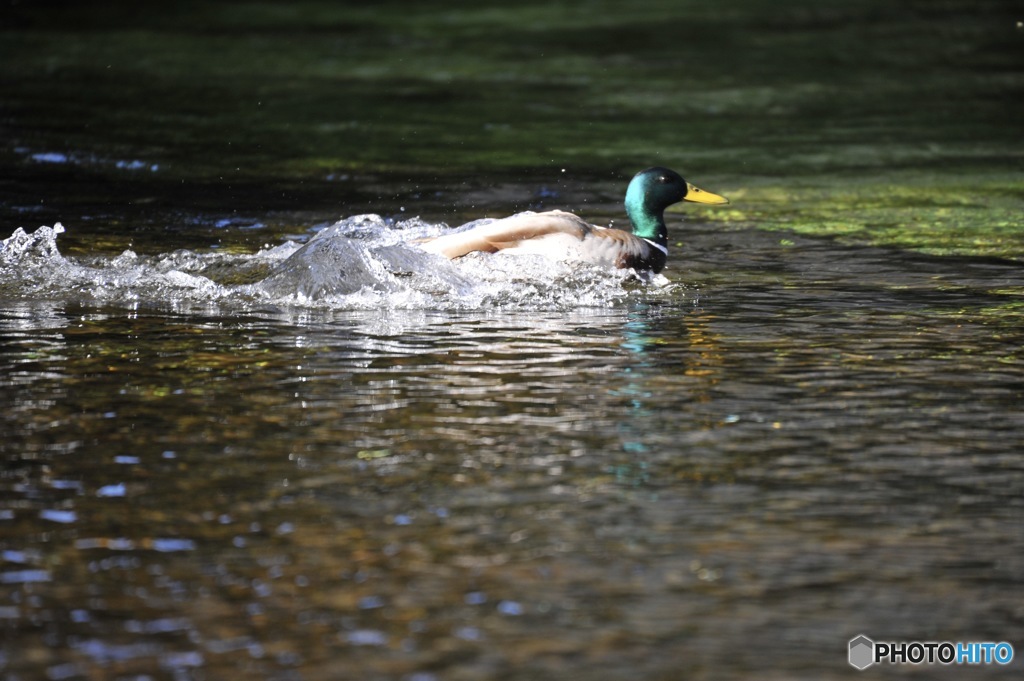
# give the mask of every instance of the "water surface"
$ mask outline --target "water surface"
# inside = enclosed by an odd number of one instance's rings
[[[1024,486],[1020,268],[1009,262],[936,258],[759,232],[729,232],[692,225],[689,253],[659,286],[600,279],[558,285],[567,295],[608,293],[602,306],[567,304],[539,295],[541,272],[504,284],[504,305],[459,309],[450,294],[434,304],[359,309],[357,293],[269,302],[238,293],[203,303],[167,285],[160,267],[59,257],[100,278],[131,266],[140,278],[104,302],[82,289],[6,302],[3,309],[3,500],[0,512],[5,670],[23,677],[397,679],[676,678],[842,678],[857,673],[845,663],[845,642],[862,632],[879,639],[1020,640],[1021,517]],[[1017,677],[1014,665],[970,671],[991,678]],[[956,669],[920,669],[922,677],[945,678]],[[370,249],[387,237],[375,231],[360,245]]]
[[[257,2],[5,3],[0,12],[0,672],[9,679],[331,679],[417,681],[497,679],[835,679],[859,676],[846,662],[847,641],[862,632],[876,640],[1011,641],[1019,656],[1010,667],[915,668],[916,678],[1020,678],[1024,623],[1024,445],[1022,101],[1024,40],[1017,6],[1000,0],[692,3],[528,2],[500,8],[453,0],[423,3]],[[670,213],[670,268],[645,282],[614,273],[506,257],[441,262],[406,243],[462,223],[527,209],[562,208],[621,225],[623,189],[633,172],[660,163],[733,200],[730,206]],[[893,679],[909,670],[876,666],[866,674]]]

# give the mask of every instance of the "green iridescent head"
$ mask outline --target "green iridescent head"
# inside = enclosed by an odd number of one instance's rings
[[[705,191],[691,184],[676,172],[662,167],[652,167],[637,173],[628,186],[625,199],[625,208],[633,227],[633,231],[638,237],[655,240],[662,244],[666,239],[666,233],[663,214],[667,207],[681,201],[709,204],[723,204],[729,202],[724,197]]]

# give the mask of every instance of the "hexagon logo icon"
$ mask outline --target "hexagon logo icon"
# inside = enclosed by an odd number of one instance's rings
[[[849,641],[849,654],[848,659],[850,664],[859,670],[865,669],[874,663],[874,642],[862,634]]]

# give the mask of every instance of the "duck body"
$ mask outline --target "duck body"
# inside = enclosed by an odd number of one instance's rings
[[[527,212],[496,220],[469,230],[445,235],[423,243],[426,250],[454,259],[472,252],[519,254],[539,254],[554,260],[578,260],[609,267],[659,270],[663,268],[667,257],[667,248],[663,250],[655,243],[638,238],[630,232],[593,225],[571,213],[557,210],[538,213]]]
[[[495,252],[540,254],[555,260],[579,260],[602,266],[640,271],[660,272],[666,264],[668,252],[667,235],[663,214],[666,207],[681,201],[715,204],[727,203],[726,199],[693,186],[672,170],[656,167],[639,172],[631,181],[626,191],[625,206],[631,225],[631,231],[592,225],[574,214],[558,210],[539,213],[522,213],[422,242],[425,250],[453,259],[474,252]]]

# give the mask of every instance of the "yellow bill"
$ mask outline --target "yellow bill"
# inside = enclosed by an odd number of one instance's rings
[[[719,195],[703,190],[687,182],[687,193],[683,200],[688,202],[692,202],[706,204],[725,204],[729,203],[728,199]]]

